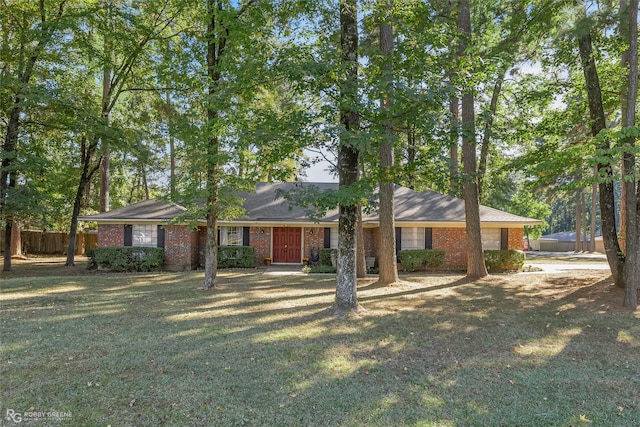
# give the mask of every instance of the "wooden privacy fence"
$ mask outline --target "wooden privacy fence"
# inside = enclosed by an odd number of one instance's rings
[[[56,232],[26,231],[22,230],[21,235],[22,251],[23,255],[36,254],[65,255],[67,252],[69,241],[69,233]],[[76,255],[83,255],[86,250],[97,248],[98,236],[95,232],[93,233],[78,233],[76,241]],[[0,233],[0,252],[4,251],[4,229]]]

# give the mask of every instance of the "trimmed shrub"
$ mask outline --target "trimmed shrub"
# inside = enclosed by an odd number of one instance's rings
[[[312,273],[336,273],[337,270],[336,267],[324,265],[321,265],[317,266],[312,266],[308,267],[310,268],[309,272]]]
[[[516,271],[523,267],[525,259],[525,254],[523,251],[515,250],[485,250],[484,253],[485,263],[488,270],[493,272]]]
[[[325,248],[323,248],[319,250],[319,255],[320,265],[323,266],[332,266],[331,258],[331,254],[334,253],[337,258],[337,249]]]
[[[398,252],[398,258],[403,267],[407,271],[412,272],[418,269],[433,269],[441,267],[444,263],[445,253],[442,249],[423,249],[421,250],[402,250]]]
[[[91,257],[87,268],[100,268],[114,271],[129,272],[145,272],[161,270],[164,264],[164,250],[160,248],[142,247],[125,247],[99,247],[87,254]]]
[[[98,266],[95,260],[95,247],[94,249],[90,249],[85,251],[85,255],[88,259],[87,269],[92,270],[94,270],[98,268]]]
[[[250,246],[218,246],[218,268],[251,268],[255,267],[254,248]]]

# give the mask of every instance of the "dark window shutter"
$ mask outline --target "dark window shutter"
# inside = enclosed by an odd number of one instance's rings
[[[401,249],[402,251],[402,238],[401,227],[397,227],[395,228],[396,244],[396,255]]]
[[[502,228],[501,231],[501,238],[500,249],[503,250],[507,250],[508,248],[508,228]]]
[[[221,231],[219,226],[217,229],[217,240],[216,242],[217,246],[220,246],[221,239],[220,241],[220,235]]]
[[[425,249],[433,249],[432,235],[433,229],[431,228],[425,228]]]
[[[330,248],[331,244],[331,228],[324,228],[324,248]]]
[[[250,246],[250,227],[243,227],[243,246]]]
[[[124,225],[124,246],[132,246],[132,225]]]
[[[157,229],[157,248],[161,248],[164,249],[165,241],[165,230],[164,226],[158,224]]]

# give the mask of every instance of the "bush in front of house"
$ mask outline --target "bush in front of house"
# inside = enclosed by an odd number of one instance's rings
[[[485,263],[488,270],[493,272],[516,271],[523,267],[525,259],[525,254],[523,251],[513,250],[485,250],[484,253]]]
[[[94,270],[98,268],[98,266],[95,260],[95,247],[94,249],[90,249],[85,251],[85,255],[88,259],[87,269],[92,270]]]
[[[309,269],[309,273],[336,273],[337,271],[336,267],[334,267],[330,265],[318,265],[316,266],[310,266]]]
[[[251,268],[255,267],[254,251],[254,247],[248,246],[218,246],[218,268]]]
[[[412,272],[418,269],[433,269],[441,267],[444,264],[445,254],[444,250],[438,249],[422,249],[418,250],[402,250],[398,252],[398,258],[403,268],[407,271]]]
[[[145,272],[161,270],[164,264],[164,251],[162,248],[142,247],[128,247],[104,247],[96,248],[86,254],[90,257],[88,268],[93,269],[104,269],[113,271],[128,272]]]
[[[331,258],[332,258],[332,253],[335,253],[334,257],[337,257],[337,249],[327,248],[321,248],[319,251],[319,257],[320,265],[323,266],[333,266]]]

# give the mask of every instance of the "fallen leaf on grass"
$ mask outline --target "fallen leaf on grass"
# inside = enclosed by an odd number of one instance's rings
[[[588,419],[587,418],[585,414],[581,414],[579,418],[580,422],[587,423],[591,423],[592,421]]]

